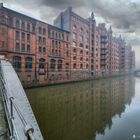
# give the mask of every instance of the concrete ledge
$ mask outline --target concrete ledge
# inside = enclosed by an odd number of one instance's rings
[[[69,80],[58,81],[54,81],[51,83],[45,82],[43,83],[35,82],[24,84],[23,85],[24,88],[26,89],[38,87],[51,86],[57,85],[66,84],[72,83],[86,81],[95,80],[108,79],[106,78],[120,77],[129,75],[133,75],[133,73],[128,73],[124,74],[110,75],[104,76],[92,77],[84,79],[77,79],[73,80],[75,79]]]

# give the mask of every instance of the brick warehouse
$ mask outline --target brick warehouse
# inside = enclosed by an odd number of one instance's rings
[[[113,36],[111,27],[107,30],[104,23],[97,25],[96,27],[96,23],[93,12],[88,19],[85,19],[73,12],[71,6],[67,9],[58,16],[54,22],[54,26],[17,12],[4,7],[2,3],[0,5],[0,54],[5,55],[6,58],[10,59],[21,80],[23,84],[36,82],[43,83],[55,83],[64,81],[77,80],[91,78],[95,76],[100,76],[110,74],[115,74],[129,72],[134,69],[135,63],[135,54],[132,50],[131,46],[128,46],[125,42],[121,37],[117,38]]]

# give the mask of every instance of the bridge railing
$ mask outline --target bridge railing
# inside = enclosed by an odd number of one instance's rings
[[[23,125],[24,130],[23,128],[24,133],[27,138],[27,139],[34,140],[35,140],[34,136],[33,135],[34,129],[28,124],[27,123],[25,119],[20,110],[16,104],[14,100],[14,96],[13,98],[12,96],[8,98],[7,94],[8,96],[7,88],[5,83],[6,83],[3,77],[3,73],[1,65],[1,61],[0,63],[0,91],[1,89],[2,96],[4,103],[4,107],[7,119],[9,129],[8,133],[10,140],[19,140],[16,129],[15,128],[14,120],[15,118],[15,113],[19,115],[18,116]]]

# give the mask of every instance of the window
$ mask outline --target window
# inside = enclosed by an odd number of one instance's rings
[[[57,46],[57,40],[56,42],[56,48]]]
[[[42,32],[42,28],[40,26],[39,28],[39,34],[43,33]]]
[[[69,65],[70,64],[66,63],[66,71],[69,71]]]
[[[28,22],[27,27],[27,31],[30,32],[30,24]]]
[[[2,41],[2,43],[1,47],[5,47],[5,41]]]
[[[27,48],[27,52],[30,52],[30,45],[28,43]]]
[[[16,40],[19,40],[20,39],[20,35],[19,31],[16,31]]]
[[[83,69],[83,64],[80,64],[80,69]]]
[[[18,71],[21,69],[21,57],[19,56],[13,56],[13,66],[17,72]]]
[[[83,59],[84,58],[80,57],[80,61],[83,61]]]
[[[25,52],[25,44],[22,44],[22,52]]]
[[[88,49],[88,45],[86,45],[86,49]]]
[[[52,38],[54,38],[54,31],[52,31]]]
[[[44,69],[45,67],[45,59],[41,58],[39,60],[39,67],[40,69]]]
[[[57,32],[56,35],[56,40],[58,36],[57,37]]]
[[[59,39],[61,39],[61,36],[59,32]]]
[[[80,50],[80,54],[83,54],[83,50]]]
[[[26,57],[25,60],[25,67],[27,70],[31,70],[32,68],[32,58],[30,57]]]
[[[52,40],[52,47],[54,47],[54,40]]]
[[[25,33],[22,32],[22,41],[25,41]]]
[[[84,44],[80,43],[80,47],[83,47],[83,45]]]
[[[50,69],[52,72],[55,71],[55,60],[53,59],[51,59],[50,64]]]
[[[46,38],[43,38],[43,45],[46,45]]]
[[[83,35],[80,35],[80,42],[84,43],[83,42],[84,38],[83,40]]]
[[[76,63],[73,64],[73,69],[76,69]]]
[[[25,27],[25,22],[22,22],[22,28],[24,31]]]
[[[30,34],[27,34],[27,41],[30,42]]]
[[[83,28],[80,28],[80,33],[83,33]]]
[[[69,41],[69,35],[67,33],[66,37],[66,41]]]
[[[46,29],[44,27],[43,31],[43,35],[46,35]]]
[[[73,45],[71,46],[76,47],[76,42],[73,41]]]
[[[73,60],[76,60],[76,56],[75,57],[74,55]]]
[[[76,49],[74,47],[73,52],[76,53]]]
[[[64,34],[62,34],[62,40],[64,40]]]
[[[61,47],[61,43],[59,41],[58,46],[59,47]]]
[[[16,28],[20,28],[20,24],[19,20],[16,20]]]
[[[35,25],[33,25],[32,28],[32,32],[35,33]]]
[[[44,46],[43,48],[43,53],[47,52],[46,51],[46,48]]]
[[[39,35],[38,41],[40,42],[38,43],[42,45],[42,39]]]
[[[73,25],[73,30],[76,30],[76,25]]]
[[[89,38],[87,36],[86,41],[87,45],[89,42]]]
[[[88,64],[86,64],[86,69],[88,69]]]
[[[40,54],[42,51],[42,47],[39,47],[38,49]]]
[[[16,51],[20,51],[20,44],[18,43],[16,43]]]
[[[76,33],[73,32],[72,37],[73,40],[76,40]]]
[[[62,71],[62,60],[58,60],[58,71]]]

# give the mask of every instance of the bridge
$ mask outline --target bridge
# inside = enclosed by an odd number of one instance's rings
[[[25,92],[19,79],[13,67],[10,62],[4,59],[5,58],[0,58],[0,88],[2,95],[1,95],[3,100],[4,108],[6,115],[7,120],[9,129],[8,133],[9,137],[10,140],[43,140],[43,138],[36,120],[30,105]]]

